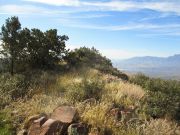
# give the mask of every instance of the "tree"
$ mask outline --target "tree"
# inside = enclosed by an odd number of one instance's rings
[[[21,25],[18,19],[18,17],[12,17],[7,19],[5,23],[2,27],[0,32],[2,43],[2,51],[0,51],[1,55],[5,58],[5,57],[9,59],[10,59],[10,71],[12,75],[14,74],[14,70],[19,71],[24,71],[26,67],[27,68],[48,68],[52,67],[64,58],[64,57],[67,53],[65,42],[68,40],[68,37],[64,35],[58,35],[57,30],[55,29],[51,29],[44,32],[38,29],[33,28],[31,30],[27,28],[21,29]]]
[[[17,59],[19,54],[22,51],[19,48],[19,32],[21,28],[21,25],[19,21],[18,17],[13,17],[6,19],[5,25],[2,26],[1,31],[1,39],[3,43],[2,42],[3,51],[0,53],[2,53],[9,58],[10,58],[10,70],[12,76],[14,73],[14,64],[16,60]]]
[[[62,36],[58,35],[56,29],[52,29],[48,30],[45,32],[43,32],[38,29],[32,29],[30,32],[30,38],[28,34],[28,38],[25,38],[27,50],[27,56],[29,63],[32,67],[41,68],[48,68],[53,66],[63,59],[63,57],[65,54],[67,50],[65,48],[65,41],[69,40],[68,39],[68,37],[64,35]],[[28,30],[25,30],[24,33],[28,33],[28,32]],[[31,41],[26,41],[26,39],[28,39]],[[23,40],[22,42],[24,42]]]

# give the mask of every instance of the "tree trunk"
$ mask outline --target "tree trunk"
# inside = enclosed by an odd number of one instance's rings
[[[10,72],[13,77],[14,73],[14,51],[12,46],[11,51],[11,55],[10,68]]]
[[[10,70],[12,77],[14,74],[14,60],[12,56],[11,59],[11,63]]]

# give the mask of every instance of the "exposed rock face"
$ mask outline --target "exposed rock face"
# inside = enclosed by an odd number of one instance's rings
[[[51,119],[58,120],[64,123],[72,123],[72,122],[77,120],[78,115],[77,111],[74,107],[66,106],[61,106],[63,107],[59,107],[55,109],[51,115]]]
[[[47,118],[48,116],[44,113],[43,113],[39,115],[35,115],[30,117],[29,118],[25,124],[24,125],[24,129],[27,129],[25,130],[29,129],[33,122],[38,119],[42,117],[43,117]]]
[[[42,117],[36,120],[34,120],[34,121],[30,127],[29,130],[28,135],[38,135],[39,134],[40,135],[41,131],[41,127],[47,120],[47,118],[46,117]]]
[[[88,133],[88,129],[86,125],[81,123],[73,123],[75,124],[71,124],[68,128],[68,135],[87,135]]]
[[[59,134],[57,135],[62,135],[66,132],[67,126],[67,125],[57,120],[49,119],[42,125],[40,134],[38,135],[54,135]]]
[[[39,116],[35,116],[30,118],[25,127],[28,131],[28,135],[63,135],[67,134],[67,131],[68,127],[71,123],[76,121],[78,117],[77,118],[78,114],[77,111],[74,107],[68,106],[61,106],[63,107],[59,107],[54,110],[49,119],[45,116],[39,118]],[[77,129],[81,129],[86,128],[82,125],[77,128]],[[82,134],[80,135],[84,135],[86,134]]]

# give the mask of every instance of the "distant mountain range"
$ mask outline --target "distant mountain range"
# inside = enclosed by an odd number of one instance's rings
[[[140,72],[152,77],[158,77],[166,79],[176,79],[180,80],[180,54],[176,54],[176,55],[164,58],[165,57],[153,57],[149,56],[141,57],[136,57],[124,60],[112,60],[114,66],[123,71],[130,73],[136,73]]]

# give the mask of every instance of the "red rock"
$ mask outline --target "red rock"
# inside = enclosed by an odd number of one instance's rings
[[[66,132],[67,126],[63,123],[57,120],[49,119],[42,125],[40,132],[40,134],[38,135],[54,135],[59,134],[57,135],[62,135]]]
[[[77,119],[77,111],[74,107],[66,106],[61,106],[63,107],[59,107],[55,109],[51,115],[51,119],[57,120],[62,122],[65,123],[71,123]]]
[[[28,135],[39,135],[41,131],[41,127],[47,120],[47,118],[46,117],[42,117],[36,120],[34,120],[34,121],[30,127],[29,130]]]

